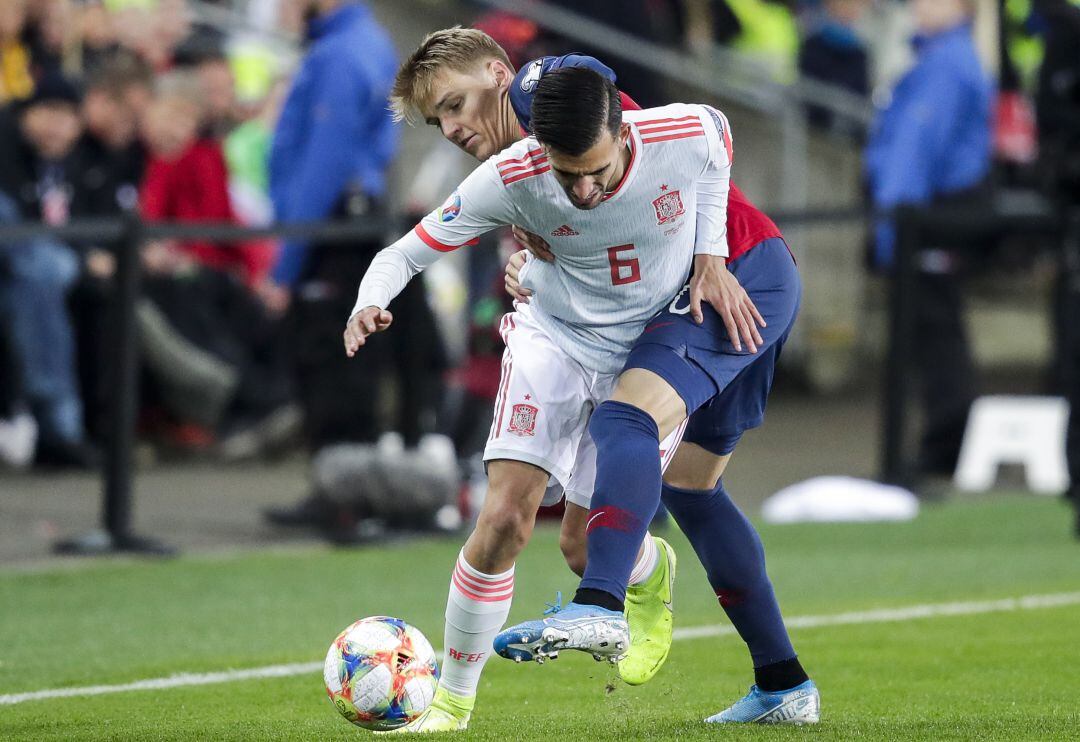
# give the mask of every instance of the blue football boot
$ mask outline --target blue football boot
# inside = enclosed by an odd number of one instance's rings
[[[590,653],[597,661],[606,660],[614,665],[625,656],[630,643],[628,624],[623,613],[596,606],[571,603],[562,608],[560,595],[555,605],[549,605],[544,618],[521,623],[500,632],[494,640],[494,648],[500,656],[518,662],[534,660],[541,664],[548,659],[556,659],[560,650],[573,649]]]
[[[820,699],[818,689],[812,680],[808,680],[789,690],[774,692],[763,691],[756,685],[752,686],[748,694],[727,709],[704,720],[709,723],[748,723],[801,725],[818,723],[820,716]]]

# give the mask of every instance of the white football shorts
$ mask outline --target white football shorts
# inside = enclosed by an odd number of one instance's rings
[[[549,484],[542,505],[554,505],[565,495],[568,502],[589,509],[596,476],[596,450],[588,431],[589,418],[594,408],[612,394],[618,375],[589,371],[565,354],[533,320],[530,307],[519,303],[516,310],[503,316],[500,331],[506,346],[502,361],[502,373],[484,458],[485,462],[500,459],[523,461],[542,468],[550,474]],[[660,444],[661,468],[665,469],[682,437],[685,421]]]

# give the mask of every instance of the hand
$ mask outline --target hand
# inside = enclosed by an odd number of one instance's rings
[[[350,358],[354,356],[360,347],[366,343],[366,338],[372,334],[386,330],[391,325],[393,318],[390,312],[375,306],[369,306],[354,314],[348,321],[344,335],[344,342],[346,354]]]
[[[504,282],[506,291],[514,300],[525,304],[529,304],[529,298],[533,291],[520,287],[519,270],[524,266],[527,260],[527,251],[523,250],[515,253],[511,256],[505,268]]]
[[[764,342],[757,327],[766,327],[766,322],[734,275],[727,270],[725,258],[706,255],[696,255],[694,273],[690,286],[690,313],[698,325],[703,322],[701,303],[703,299],[713,306],[722,319],[736,351],[742,351],[741,339],[745,341],[750,352],[755,353]]]
[[[276,317],[284,315],[291,303],[292,296],[288,287],[280,285],[268,278],[255,286],[254,291],[269,313]]]
[[[534,256],[546,262],[554,262],[555,256],[546,240],[539,236],[515,225],[512,228],[512,233],[516,241],[530,252]]]
[[[142,264],[148,273],[160,275],[173,275],[189,268],[192,264],[192,260],[181,249],[178,242],[171,240],[155,240],[145,244],[141,251]]]
[[[112,278],[115,273],[116,263],[116,258],[111,252],[98,248],[92,248],[87,252],[85,263],[88,274],[97,279],[104,280]]]

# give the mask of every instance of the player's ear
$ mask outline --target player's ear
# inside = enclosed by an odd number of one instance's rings
[[[488,64],[488,70],[495,84],[500,90],[504,90],[508,89],[514,78],[514,73],[505,63],[500,60],[491,60]]]
[[[620,124],[620,127],[618,137],[618,144],[620,147],[625,146],[630,135],[630,125],[625,121]]]

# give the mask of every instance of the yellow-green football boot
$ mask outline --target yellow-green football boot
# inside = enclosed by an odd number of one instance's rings
[[[625,602],[625,611],[629,627],[631,643],[626,657],[618,663],[619,673],[622,679],[630,685],[640,685],[651,679],[665,662],[671,648],[673,628],[673,599],[677,560],[673,548],[663,538],[652,536],[658,551],[658,563],[653,573],[645,582],[628,587]]]
[[[451,693],[440,685],[437,689],[432,703],[423,714],[409,724],[386,733],[390,734],[431,733],[466,730],[475,700],[475,696],[464,696]]]

